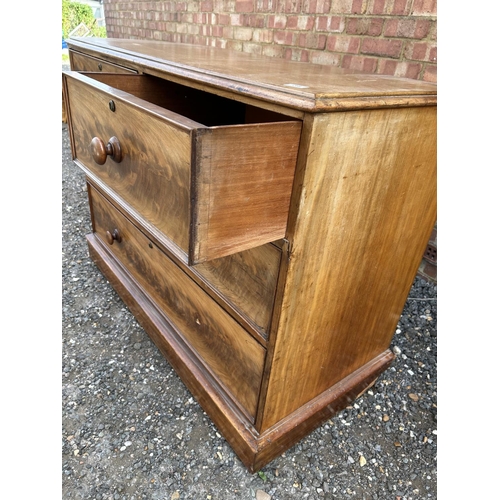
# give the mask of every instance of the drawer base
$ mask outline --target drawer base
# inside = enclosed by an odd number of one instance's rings
[[[337,412],[343,409],[374,383],[379,375],[388,367],[394,357],[391,351],[387,350],[359,369],[260,435],[252,424],[230,400],[170,323],[167,317],[142,290],[135,281],[101,242],[91,233],[87,238],[90,256],[111,284],[207,414],[223,435],[239,458],[251,473],[254,473],[292,446]]]

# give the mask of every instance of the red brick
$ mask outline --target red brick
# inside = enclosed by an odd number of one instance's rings
[[[212,36],[218,37],[222,37],[223,35],[223,27],[221,26],[212,26]]]
[[[360,38],[347,36],[341,36],[332,35],[328,37],[327,46],[327,50],[336,52],[349,53],[358,53],[360,46]]]
[[[410,38],[422,39],[428,35],[430,27],[430,21],[426,20],[404,19],[389,19],[386,23],[384,31],[384,35],[389,37]]]
[[[244,42],[243,44],[242,51],[247,53],[256,54],[261,54],[262,52],[262,46],[259,44],[254,43],[250,42]]]
[[[298,37],[297,36],[297,41],[296,45],[300,47],[310,48],[315,49],[324,49],[326,44],[326,35],[320,35],[313,33],[300,33]]]
[[[286,28],[288,29],[305,30],[309,31],[313,28],[315,21],[314,16],[288,16],[287,21]]]
[[[384,18],[378,18],[364,17],[360,18],[354,17],[356,18],[347,18],[346,21],[347,26],[346,31],[347,34],[365,35],[372,36],[378,36],[382,34],[382,30],[384,25]]]
[[[408,15],[410,10],[411,0],[394,0],[394,4],[392,9],[391,12],[392,15]]]
[[[244,18],[242,14],[230,14],[230,24],[233,26],[242,26]]]
[[[415,79],[419,79],[420,73],[422,69],[422,65],[418,63],[412,63],[406,62],[385,60],[380,62],[378,73],[400,77]]]
[[[402,64],[406,64],[406,70],[403,76],[407,78],[415,79],[419,79],[421,71],[422,71],[422,65],[418,63],[400,63]]]
[[[200,3],[200,11],[205,12],[209,12],[213,11],[213,1],[211,0],[202,0]]]
[[[244,26],[252,27],[257,28],[263,28],[265,24],[265,18],[263,15],[253,14],[243,14],[243,19],[242,21]]]
[[[254,42],[267,43],[272,43],[273,39],[274,33],[272,30],[264,29],[255,29],[253,33],[253,35],[252,39]]]
[[[437,12],[437,0],[414,0],[413,8],[411,14],[414,15],[434,16]]]
[[[284,4],[284,12],[289,13],[299,13],[301,10],[302,4],[302,0],[278,0],[278,7],[279,5],[280,4]]]
[[[293,34],[294,33],[281,30],[274,32],[274,42],[278,44],[292,45],[293,43]]]
[[[229,25],[230,23],[230,16],[226,14],[219,14],[219,24],[224,25]]]
[[[254,4],[253,0],[235,0],[235,12],[239,13],[246,12],[253,12],[254,10]]]
[[[377,68],[377,64],[378,60],[374,58],[370,58],[359,56],[344,55],[342,62],[342,68],[353,69],[361,71],[368,73],[375,73]]]
[[[255,3],[255,10],[258,12],[271,12],[275,10],[275,0],[257,0]]]
[[[286,27],[287,23],[287,17],[283,15],[270,15],[268,19],[268,27],[271,28],[283,29]]]
[[[436,63],[437,61],[437,47],[433,47],[430,49],[429,56],[429,61],[432,62]]]
[[[386,13],[385,8],[386,0],[374,0],[372,9],[371,13],[374,14],[382,14]]]
[[[418,271],[418,275],[424,279],[429,282],[436,282],[437,280],[437,266],[423,260],[420,265]]]
[[[340,66],[340,55],[329,52],[321,51],[316,51],[312,50],[309,54],[309,60],[311,63],[335,66]]]
[[[390,40],[370,38],[364,38],[361,47],[361,53],[365,54],[398,58],[401,54],[403,43],[401,40]]]
[[[427,64],[429,65],[426,65],[423,77],[423,80],[426,81],[436,83],[437,81],[437,67],[434,65]]]
[[[315,27],[316,31],[324,31],[341,32],[344,30],[345,22],[343,17],[339,16],[316,16],[315,21]]]
[[[429,34],[431,26],[431,22],[428,20],[420,20],[418,21],[417,21],[415,30],[414,34],[414,38],[422,39],[426,37]]]
[[[382,60],[380,64],[378,73],[384,75],[389,75],[394,76],[397,66],[398,62],[394,60]]]
[[[267,45],[263,46],[263,50],[262,53],[267,56],[274,57],[282,58],[283,56],[283,47],[279,46],[272,44],[274,45]]]
[[[333,14],[350,14],[352,9],[352,0],[331,0],[331,4],[330,13]]]
[[[434,58],[437,58],[437,52],[435,44],[426,42],[408,42],[405,48],[404,57],[409,60],[426,61],[435,62]]]
[[[330,0],[304,0],[302,7],[302,12],[307,13],[315,13],[319,14],[324,13],[328,13],[330,9],[331,4]]]
[[[351,13],[354,14],[364,14],[366,11],[366,5],[365,0],[353,0],[352,3]]]

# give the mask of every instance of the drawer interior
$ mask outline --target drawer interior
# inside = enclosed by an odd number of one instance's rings
[[[287,116],[203,91],[149,75],[135,75],[95,74],[89,73],[87,76],[115,88],[128,93],[153,104],[160,106],[208,127],[260,123],[268,123],[294,120]]]
[[[70,72],[64,74],[63,84],[68,105],[73,157],[89,177],[135,220],[157,231],[158,241],[186,263],[192,265],[235,254],[285,237],[288,213],[302,126],[302,121],[244,103],[180,85],[148,75]],[[111,140],[118,144],[120,153],[116,159]]]

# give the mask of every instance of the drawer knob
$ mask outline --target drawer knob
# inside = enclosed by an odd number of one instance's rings
[[[109,142],[105,145],[103,141],[98,137],[93,138],[90,145],[92,157],[97,164],[102,165],[105,163],[108,156],[113,160],[118,163],[120,163],[122,159],[122,153],[120,144],[117,138],[113,136],[109,140]]]
[[[115,240],[119,243],[122,241],[122,237],[118,229],[114,229],[112,232],[108,231],[106,231],[106,239],[109,245],[113,244]]]

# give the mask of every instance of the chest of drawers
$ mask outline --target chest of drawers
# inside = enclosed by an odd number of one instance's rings
[[[383,76],[348,73],[340,69],[293,62],[204,47],[148,41],[81,38],[68,41],[72,71],[62,74],[73,159],[86,175],[93,231],[87,236],[90,255],[250,471],[257,471],[365,391],[391,362],[390,342],[436,218],[436,87],[432,84]]]

